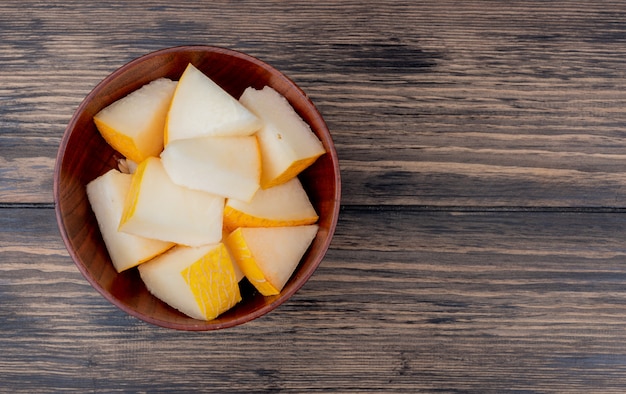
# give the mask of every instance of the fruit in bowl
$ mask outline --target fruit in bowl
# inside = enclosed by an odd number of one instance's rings
[[[160,326],[183,330],[211,330],[235,326],[257,318],[279,306],[303,286],[322,260],[330,244],[338,218],[340,195],[339,167],[333,142],[324,120],[306,94],[281,72],[253,57],[230,49],[205,46],[174,47],[154,52],[126,64],[98,84],[77,109],[66,130],[58,152],[54,184],[55,207],[60,231],[72,259],[86,279],[109,301],[135,317]],[[105,241],[107,231],[122,237],[133,246],[109,246],[116,241]],[[211,301],[222,296],[213,292],[219,287],[232,300],[222,305]],[[180,198],[173,208],[159,205],[154,200],[175,201],[168,198]],[[184,271],[191,280],[162,280]],[[208,270],[217,273],[218,286],[201,273]],[[292,261],[278,264],[279,258],[268,258],[288,254]],[[111,195],[117,198],[114,210],[105,204]],[[141,126],[131,124],[141,115],[148,120]],[[273,171],[263,182],[263,167]],[[205,106],[222,109],[211,115]],[[120,254],[127,260],[113,264]],[[190,194],[198,201],[188,204]],[[129,165],[119,172],[120,162]]]

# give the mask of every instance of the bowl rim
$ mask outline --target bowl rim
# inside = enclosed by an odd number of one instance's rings
[[[63,132],[55,160],[53,183],[53,197],[56,221],[64,244],[72,260],[84,278],[109,302],[121,310],[141,321],[165,328],[186,331],[212,331],[237,326],[256,319],[272,311],[292,297],[299,289],[303,287],[320,265],[329,248],[337,226],[340,209],[341,193],[341,177],[338,157],[330,131],[324,119],[318,109],[306,93],[290,78],[281,71],[256,57],[240,51],[220,46],[208,45],[179,45],[155,50],[144,54],[127,62],[110,73],[93,87],[76,108]],[[222,323],[218,320],[208,321],[197,320],[197,324],[172,323],[141,312],[120,301],[104,288],[100,284],[90,273],[72,246],[66,228],[66,224],[60,208],[61,195],[60,184],[63,161],[69,140],[78,120],[78,115],[83,112],[86,106],[112,81],[139,63],[156,56],[189,51],[211,52],[235,57],[254,64],[269,71],[276,77],[283,79],[290,87],[294,89],[307,101],[307,105],[314,113],[327,133],[327,150],[326,154],[331,156],[333,175],[335,187],[329,219],[328,233],[320,247],[321,252],[316,255],[313,262],[305,272],[299,275],[298,285],[291,287],[261,307],[251,312],[234,318]]]

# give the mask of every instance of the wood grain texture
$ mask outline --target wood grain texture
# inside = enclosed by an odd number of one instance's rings
[[[0,392],[268,392],[621,393],[626,386],[626,205],[625,140],[626,109],[626,3],[618,1],[513,2],[313,1],[94,1],[0,1],[0,340]],[[286,73],[306,91],[323,114],[333,135],[342,168],[343,208],[332,247],[314,276],[291,300],[272,313],[243,326],[212,333],[181,333],[147,325],[117,310],[91,288],[71,262],[58,233],[52,207],[52,177],[57,145],[74,110],[97,83],[124,63],[153,50],[184,44],[220,45],[255,55]]]
[[[63,2],[32,2],[25,13],[20,2],[4,2],[0,7],[2,32],[0,81],[3,101],[0,111],[0,160],[14,171],[1,174],[0,202],[22,199],[33,202],[51,202],[50,196],[39,187],[49,185],[56,145],[74,109],[94,85],[124,63],[147,52],[169,46],[187,44],[223,45],[250,53],[284,71],[304,88],[321,110],[332,131],[344,166],[346,204],[585,206],[624,206],[626,180],[622,165],[626,146],[623,135],[626,78],[623,72],[625,26],[621,23],[626,7],[620,2],[571,2],[552,5],[541,2],[515,2],[506,7],[492,7],[480,1],[464,2],[462,7],[445,2],[418,5],[413,2],[292,2],[288,5],[273,1],[180,3],[140,2],[129,4],[101,3],[70,5]],[[10,147],[16,135],[30,155],[16,158]],[[14,178],[26,178],[18,185]]]
[[[52,388],[82,392],[138,392],[203,390],[221,392],[404,392],[416,390],[454,392],[501,392],[509,390],[545,392],[587,392],[601,386],[603,392],[620,392],[626,383],[623,360],[626,356],[626,276],[623,265],[626,218],[612,213],[512,212],[507,213],[428,211],[344,210],[333,247],[314,276],[291,300],[263,318],[232,329],[208,333],[186,333],[156,328],[129,317],[109,304],[86,283],[68,259],[55,232],[52,209],[2,209],[0,220],[1,287],[0,378],[4,387],[15,387],[17,392],[46,392]],[[27,226],[16,232],[15,223]],[[380,235],[371,239],[372,228]]]

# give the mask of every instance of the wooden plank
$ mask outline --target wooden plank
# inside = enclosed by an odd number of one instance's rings
[[[98,295],[77,272],[57,236],[52,209],[0,209],[0,349],[0,379],[5,387],[18,387],[18,392],[81,391],[191,391],[203,388],[221,392],[263,391],[384,392],[428,391],[473,392],[518,390],[532,392],[587,392],[601,387],[603,392],[619,392],[626,383],[626,273],[624,269],[626,217],[623,213],[545,212],[471,212],[371,210],[344,209],[328,256],[311,279],[289,302],[253,323],[219,332],[185,334],[150,326],[123,314]]]
[[[348,205],[380,204],[488,206],[623,206],[625,194],[623,125],[626,121],[626,80],[620,70],[626,51],[620,41],[623,3],[572,3],[570,7],[534,2],[519,3],[503,8],[485,6],[482,2],[466,2],[462,8],[448,3],[383,2],[365,6],[358,2],[296,2],[297,13],[279,13],[280,7],[263,3],[210,4],[199,8],[189,2],[173,8],[164,2],[124,4],[124,19],[119,18],[119,9],[96,2],[70,9],[54,3],[36,3],[24,14],[21,2],[4,2],[0,7],[4,37],[0,49],[0,91],[3,99],[0,109],[0,202],[22,201],[48,203],[55,148],[73,111],[90,89],[109,73],[134,57],[167,46],[189,43],[224,45],[251,53],[285,71],[309,93],[326,118],[335,138],[344,176],[344,203]],[[150,19],[150,38],[145,38],[143,23],[128,25],[123,20],[144,21],[148,12]],[[250,16],[246,23],[233,23],[242,12]],[[286,34],[283,27],[289,25],[294,34]],[[37,34],[33,35],[24,25],[31,25]],[[47,36],[45,43],[36,35]],[[336,34],[349,28],[349,34]]]
[[[0,203],[51,203],[53,199],[53,178],[56,152],[58,148],[58,138],[43,137],[6,137],[0,136]]]

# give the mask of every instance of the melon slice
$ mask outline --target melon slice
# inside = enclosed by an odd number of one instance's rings
[[[318,225],[314,225],[279,227],[251,228],[239,228],[231,233],[225,241],[227,247],[248,280],[262,295],[266,296],[279,294],[293,273],[318,231]]]
[[[98,130],[109,145],[126,157],[136,162],[140,162],[150,156],[158,156],[163,148],[163,137],[165,121],[167,114],[177,83],[166,78],[159,78],[145,85],[101,110],[94,117],[94,121]]]
[[[190,63],[181,76],[177,86],[168,112],[164,135],[165,145],[176,140],[204,136],[241,136],[253,134],[261,126],[258,118],[243,106],[232,96]]]
[[[166,171],[174,183],[190,188],[226,197],[249,201],[260,187],[261,159],[256,137],[252,136],[242,137],[203,137],[173,141],[168,144],[161,155],[161,160]]]
[[[263,126],[256,134],[258,138],[261,151],[262,161],[261,187],[265,189],[285,182],[294,177],[316,161],[318,157],[326,152],[318,137],[314,134],[309,126],[296,112],[287,100],[279,93],[269,86],[265,86],[262,90],[257,90],[252,87],[246,88],[239,101],[262,120]]]
[[[275,227],[313,224],[318,220],[318,216],[309,199],[307,194],[298,178],[296,177],[280,185],[265,189],[259,189],[249,203],[231,198],[227,200],[224,212],[224,226],[233,230],[240,227]]]
[[[150,157],[140,164],[133,175],[130,189],[126,199],[122,216],[119,227],[120,231],[155,239],[191,246],[198,246],[220,242],[222,235],[223,211],[225,201],[223,197],[200,191],[186,188],[173,183],[165,171],[159,158]]]
[[[190,317],[201,320],[212,320],[241,301],[241,296],[232,260],[224,244],[220,243],[215,245],[207,245],[199,247],[176,246],[165,253],[146,263],[142,264],[138,268],[141,277],[149,291],[156,297]]]
[[[94,213],[106,247],[113,265],[118,273],[147,261],[174,246],[171,242],[160,241],[117,231],[123,211],[125,199],[131,184],[131,175],[122,173],[112,168],[106,173],[91,181],[86,187],[87,196]]]

